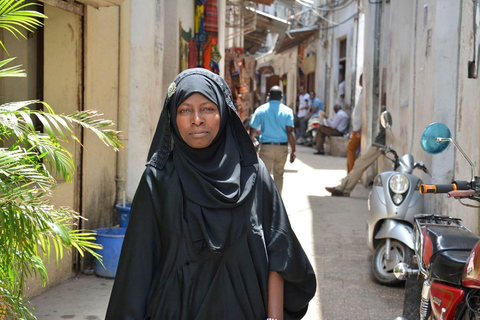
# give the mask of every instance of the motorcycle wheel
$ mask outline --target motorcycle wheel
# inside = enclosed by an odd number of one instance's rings
[[[382,241],[377,247],[374,254],[372,262],[373,268],[373,273],[376,280],[380,283],[384,285],[391,286],[397,286],[403,283],[403,281],[397,279],[393,272],[394,267],[399,263],[405,262],[409,262],[413,255],[413,251],[403,243],[399,241],[392,239],[390,243],[390,260],[387,261],[385,258],[386,246],[386,241]]]

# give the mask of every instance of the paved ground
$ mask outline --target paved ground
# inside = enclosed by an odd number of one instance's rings
[[[371,256],[365,243],[366,233],[367,202],[368,190],[359,184],[350,198],[330,198],[323,187],[335,185],[345,174],[346,159],[313,155],[313,149],[300,146],[297,151],[297,161],[293,164],[288,164],[285,175],[284,200],[293,226],[316,271],[318,286],[317,294],[310,306],[309,311],[304,319],[309,320],[363,319],[376,320],[391,320],[400,315],[403,303],[403,288],[389,288],[376,284],[371,278]],[[32,300],[39,320],[63,319],[90,320],[103,319],[113,281],[92,276],[83,276],[69,280]]]

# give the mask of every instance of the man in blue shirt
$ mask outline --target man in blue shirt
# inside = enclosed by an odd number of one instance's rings
[[[260,146],[260,150],[259,154],[266,166],[269,173],[273,172],[274,180],[280,193],[282,193],[284,168],[288,154],[288,143],[291,147],[290,160],[292,164],[296,157],[296,151],[294,127],[294,119],[293,110],[280,102],[282,97],[282,92],[279,86],[273,86],[269,92],[269,101],[257,108],[251,120],[250,126],[253,130],[250,131],[250,135],[253,142],[256,142],[255,134],[256,129],[260,129],[261,133],[259,138]]]
[[[323,103],[316,95],[314,91],[311,91],[310,94],[310,98],[312,102],[311,107],[311,114],[309,115],[318,115],[320,111],[324,111],[324,107]]]

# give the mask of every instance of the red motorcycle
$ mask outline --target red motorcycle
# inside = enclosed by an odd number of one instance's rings
[[[399,279],[406,280],[404,309],[403,317],[399,317],[395,320],[429,320],[480,320],[480,237],[475,234],[461,223],[460,219],[447,216],[428,214],[421,214],[414,217],[415,251],[411,267],[405,263],[398,264],[394,269],[395,276]],[[444,124],[434,123],[427,127],[422,136],[422,149],[431,154],[436,154],[445,150],[451,141],[465,157],[472,167],[472,176],[471,181],[455,181],[451,184],[441,185],[420,185],[420,194],[437,193],[446,193],[450,197],[457,199],[464,205],[476,208],[480,207],[461,201],[466,199],[480,202],[480,177],[474,175],[475,169],[473,164],[464,152],[452,138],[449,130]]]

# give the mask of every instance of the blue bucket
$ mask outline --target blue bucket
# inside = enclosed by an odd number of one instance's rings
[[[103,262],[104,266],[97,260],[95,260],[94,270],[95,274],[101,277],[110,278],[115,278],[121,251],[125,234],[126,228],[102,228],[100,229],[95,229],[96,233],[97,233],[95,242],[104,248],[101,250],[96,250],[103,258]]]
[[[119,224],[120,228],[127,228],[129,220],[131,207],[131,203],[126,203],[125,207],[117,203],[116,207],[119,217]]]

